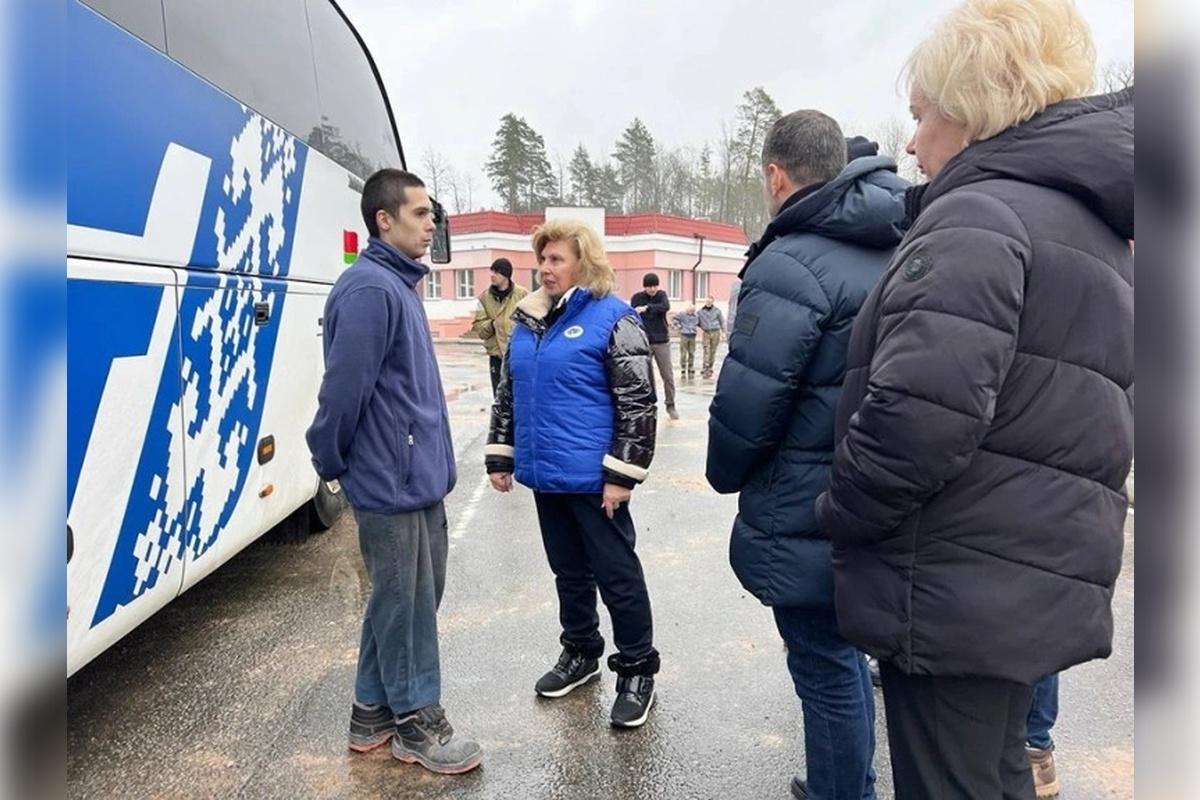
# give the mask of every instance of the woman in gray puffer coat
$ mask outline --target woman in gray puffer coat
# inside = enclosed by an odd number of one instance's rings
[[[1068,0],[970,0],[949,15],[914,54],[907,68],[917,129],[909,148],[931,180],[908,195],[912,226],[854,325],[838,418],[831,488],[816,501],[817,520],[833,543],[836,605],[842,634],[881,661],[897,799],[1034,797],[1023,732],[1034,681],[1071,665],[1110,654],[1112,636],[1111,596],[1121,564],[1126,499],[1123,487],[1133,454],[1133,263],[1128,241],[1134,238],[1134,120],[1132,92],[1084,98],[1094,73],[1094,54],[1086,25]]]

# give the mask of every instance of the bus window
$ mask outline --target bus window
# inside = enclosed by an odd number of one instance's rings
[[[205,0],[164,0],[169,55],[256,111],[301,138],[318,126],[319,118],[311,46],[303,0]]]
[[[123,28],[159,50],[166,52],[166,43],[162,4],[161,0],[83,0],[84,3]]]
[[[353,32],[328,0],[307,0],[315,60],[321,115],[320,129],[309,140],[311,144],[348,170],[364,179],[377,169],[384,167],[400,168],[402,164],[393,126],[380,88],[362,47]]]

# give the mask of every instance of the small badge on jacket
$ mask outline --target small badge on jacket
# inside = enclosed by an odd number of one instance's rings
[[[905,264],[902,269],[902,273],[905,280],[910,281],[916,281],[928,274],[932,266],[932,260],[924,255],[918,254],[911,257]]]

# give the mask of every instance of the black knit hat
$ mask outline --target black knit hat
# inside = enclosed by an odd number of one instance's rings
[[[493,261],[491,267],[491,271],[498,273],[508,279],[512,278],[513,267],[510,261],[506,258],[501,257]]]
[[[858,158],[865,157],[878,156],[879,144],[870,140],[864,136],[859,135],[846,138],[847,147],[847,161],[852,161]]]
[[[659,277],[654,272],[644,274],[642,283],[643,287],[658,286],[660,282]]]

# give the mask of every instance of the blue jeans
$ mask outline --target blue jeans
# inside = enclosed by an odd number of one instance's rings
[[[354,510],[358,524],[360,548],[371,582],[371,592],[363,621],[354,698],[360,703],[387,705],[396,715],[440,702],[441,682],[436,614],[444,591],[448,546],[447,523],[443,502],[413,513],[379,514]]]
[[[875,796],[875,773],[872,763],[875,746],[873,689],[865,657],[839,634],[834,609],[781,608],[773,608],[777,627],[787,647],[787,662],[803,712],[807,790],[811,800],[873,800]]]
[[[1033,691],[1033,701],[1027,719],[1027,728],[1026,739],[1029,746],[1044,750],[1050,749],[1053,745],[1051,730],[1056,721],[1058,713],[1059,674],[1055,673],[1045,677],[1035,684]]]

